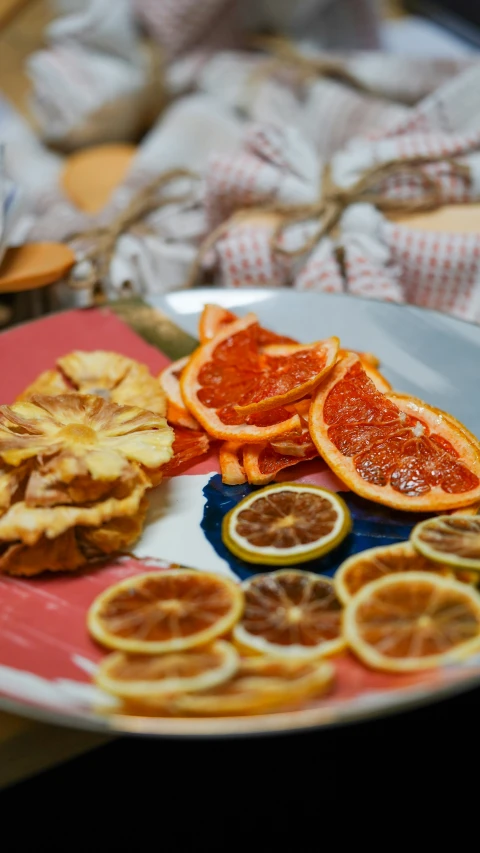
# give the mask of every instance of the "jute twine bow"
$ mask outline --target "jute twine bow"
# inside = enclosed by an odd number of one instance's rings
[[[68,235],[68,243],[78,242],[85,245],[85,249],[80,251],[77,267],[72,270],[67,281],[70,287],[75,290],[101,291],[102,284],[108,279],[111,261],[119,238],[139,225],[147,215],[169,204],[194,201],[192,189],[180,195],[163,195],[162,190],[178,179],[187,178],[193,181],[199,181],[199,176],[187,169],[178,168],[166,171],[141,188],[134,194],[125,208],[107,225],[86,230],[82,232]]]
[[[272,58],[253,71],[249,81],[249,85],[254,85],[265,79],[283,71],[294,72],[298,83],[306,83],[315,78],[324,77],[336,80],[364,94],[387,100],[393,100],[384,92],[369,86],[348,70],[343,61],[334,58],[310,55],[306,55],[300,52],[292,41],[282,36],[254,36],[248,41],[252,47],[263,51]],[[397,95],[394,100],[399,102]]]
[[[271,237],[271,249],[273,254],[277,253],[291,257],[297,257],[311,252],[321,239],[334,229],[345,209],[355,203],[370,203],[382,211],[413,212],[433,210],[443,205],[444,201],[437,181],[422,170],[423,165],[440,161],[450,163],[454,174],[470,182],[471,174],[468,165],[459,163],[451,158],[425,156],[394,160],[370,167],[348,188],[340,188],[333,182],[331,166],[327,164],[323,172],[320,196],[318,201],[306,205],[286,204],[267,201],[263,204],[242,209],[234,214],[214,230],[202,243],[190,273],[187,286],[193,286],[198,278],[205,257],[218,241],[231,227],[251,218],[256,214],[274,214],[280,219]],[[419,183],[424,192],[417,198],[390,198],[379,190],[379,184],[389,177],[411,178]],[[283,242],[284,232],[291,226],[309,221],[318,221],[318,227],[297,249],[288,249]]]

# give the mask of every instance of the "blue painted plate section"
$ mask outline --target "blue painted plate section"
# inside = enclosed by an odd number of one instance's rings
[[[387,508],[357,496],[351,491],[339,492],[349,508],[353,523],[353,529],[340,546],[322,558],[301,564],[302,569],[332,576],[341,563],[351,555],[373,547],[389,545],[401,541],[407,540],[414,525],[431,514],[407,513]],[[201,527],[207,539],[220,557],[228,563],[233,572],[243,579],[247,578],[256,573],[271,569],[272,567],[249,564],[235,557],[223,544],[221,536],[221,526],[225,514],[255,489],[247,484],[236,486],[223,485],[220,474],[216,474],[210,480],[203,491],[206,500]]]

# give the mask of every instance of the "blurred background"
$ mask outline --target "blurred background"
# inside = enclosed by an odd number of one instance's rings
[[[363,12],[370,4],[372,13],[378,16],[378,48],[395,53],[425,57],[461,57],[478,51],[480,47],[480,4],[474,0],[377,0],[365,5],[364,0],[353,0]],[[7,0],[0,0],[0,90],[23,114],[31,116],[29,97],[31,86],[25,64],[28,57],[46,44],[45,30],[54,19],[70,10],[88,6],[88,0]],[[333,47],[363,47],[361,38],[359,46],[355,42],[355,34],[341,27],[341,22],[336,31]],[[298,0],[270,0],[266,7],[296,7]],[[310,6],[325,6],[325,0],[310,0]],[[330,0],[331,7],[343,7],[343,0]],[[155,0],[150,0],[150,5],[155,4]]]

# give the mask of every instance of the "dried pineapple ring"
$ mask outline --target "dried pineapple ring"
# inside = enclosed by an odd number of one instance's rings
[[[73,571],[94,560],[100,559],[106,555],[130,548],[141,533],[147,509],[147,501],[143,499],[137,514],[113,519],[103,524],[98,528],[72,527],[52,540],[43,535],[34,546],[30,546],[18,542],[7,545],[0,555],[0,573],[16,576],[34,576],[46,571]]]
[[[93,479],[110,479],[119,475],[125,459],[153,469],[158,468],[171,459],[174,434],[165,419],[153,413],[130,406],[118,406],[91,395],[68,394],[55,397],[36,396],[29,402],[16,403],[11,406],[0,406],[0,458],[8,464],[15,465],[38,456],[50,456],[61,451],[68,451],[84,460]]]
[[[157,379],[151,375],[147,366],[117,353],[98,350],[93,352],[74,351],[58,359],[56,370],[48,370],[41,374],[20,396],[17,400],[28,400],[38,394],[56,395],[75,392],[83,394],[93,394],[120,405],[127,404],[147,409],[163,416],[167,413],[165,395]]]
[[[138,468],[138,479],[130,494],[123,499],[109,498],[92,506],[28,507],[23,500],[12,505],[0,519],[0,543],[21,541],[25,544],[32,545],[38,542],[43,534],[50,539],[56,538],[70,528],[79,525],[88,526],[98,526],[117,517],[135,515],[139,510],[143,496],[150,483],[146,475]]]

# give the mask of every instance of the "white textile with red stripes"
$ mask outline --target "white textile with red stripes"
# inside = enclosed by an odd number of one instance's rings
[[[174,57],[197,46],[218,48],[242,43],[248,33],[264,31],[279,32],[296,37],[306,35],[316,44],[325,47],[352,49],[374,49],[379,47],[378,12],[376,0],[189,0],[133,0],[133,8],[138,19],[143,23],[149,34],[161,44],[169,57]]]
[[[272,239],[278,220],[272,212],[276,205],[311,205],[322,199],[322,177],[325,165],[310,143],[294,129],[258,124],[248,128],[241,153],[211,157],[206,178],[206,208],[210,227],[214,228],[242,209],[256,208],[251,220],[244,217],[227,225],[206,261],[216,268],[218,282],[227,287],[258,286],[285,286],[322,291],[346,291],[367,297],[414,304],[439,310],[480,323],[480,235],[424,232],[390,222],[376,208],[357,199],[344,212],[335,235],[322,237],[312,250],[295,254],[316,231],[320,222],[309,220],[286,228],[282,235],[284,253],[274,250]],[[427,98],[404,119],[382,132],[354,139],[329,161],[334,184],[347,192],[368,169],[400,160],[415,164],[443,204],[480,200],[480,70],[472,67]],[[422,179],[408,173],[382,178],[374,188],[375,194],[399,204],[420,200],[426,190]]]

